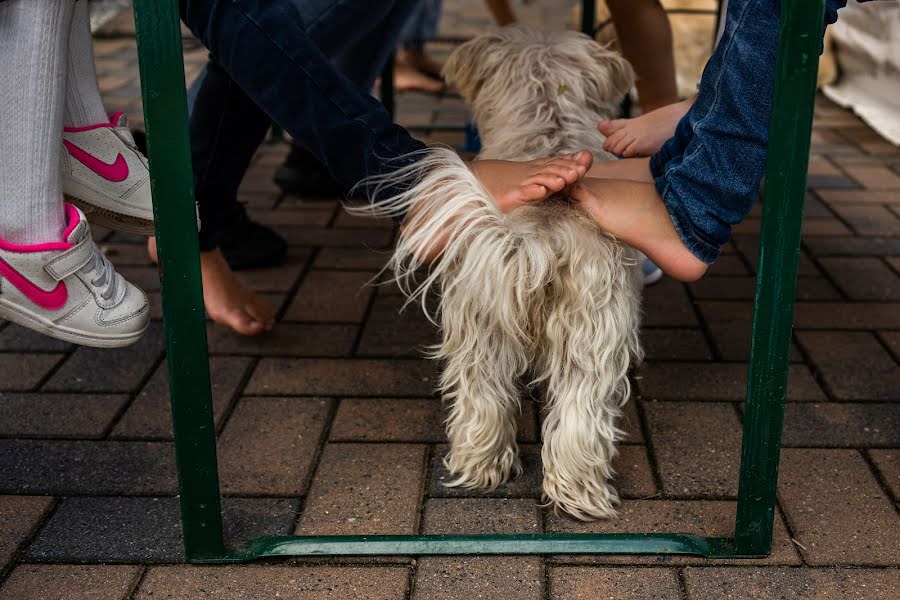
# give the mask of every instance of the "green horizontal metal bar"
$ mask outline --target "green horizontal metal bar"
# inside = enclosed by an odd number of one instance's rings
[[[737,558],[731,538],[708,537],[686,534],[661,534],[621,533],[587,534],[557,533],[553,534],[426,535],[295,536],[263,537],[248,541],[224,558],[200,559],[193,562],[212,563],[247,562],[266,557],[309,556],[463,555],[535,555],[558,554],[673,554],[696,555],[708,558]]]

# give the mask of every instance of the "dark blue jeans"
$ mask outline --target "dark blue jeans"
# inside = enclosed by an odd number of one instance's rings
[[[415,159],[405,156],[425,147],[392,122],[383,106],[367,92],[396,42],[414,0],[373,2],[366,0],[282,0],[263,2],[248,0],[181,0],[182,19],[213,56],[195,95],[190,126],[196,193],[201,214],[201,251],[217,247],[223,202],[235,202],[238,187],[272,120],[289,132],[347,191],[366,177],[387,173]],[[336,70],[330,59],[341,65],[347,75]]]
[[[778,0],[729,0],[724,34],[703,72],[697,96],[692,107],[679,123],[674,134],[650,160],[650,168],[658,192],[665,204],[677,231],[688,249],[704,262],[712,263],[730,237],[732,226],[742,221],[752,207],[766,168],[768,139],[778,40],[780,4]],[[846,0],[827,0],[825,24],[836,22],[838,9],[846,5]]]

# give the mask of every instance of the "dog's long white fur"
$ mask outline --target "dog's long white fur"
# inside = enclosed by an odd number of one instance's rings
[[[444,461],[455,479],[447,485],[493,489],[521,470],[516,439],[516,417],[523,386],[539,386],[545,401],[542,431],[545,501],[580,519],[614,516],[619,497],[609,482],[620,431],[616,423],[629,394],[628,368],[632,360],[641,358],[638,339],[640,279],[632,251],[598,228],[587,215],[560,196],[502,215],[478,179],[453,150],[432,147],[411,165],[366,183],[375,193],[401,182],[419,181],[381,203],[355,208],[353,212],[381,216],[405,216],[397,247],[388,265],[406,296],[424,307],[432,292],[438,299],[442,340],[431,354],[445,363],[439,388],[450,412],[446,426],[451,448]],[[444,71],[473,105],[484,146],[483,157],[526,159],[588,148],[601,153],[602,137],[593,140],[597,120],[608,117],[633,77],[626,62],[577,34],[543,34],[520,28],[505,28],[461,46],[451,57]],[[432,254],[438,239],[444,244],[438,260],[428,267],[421,257]],[[502,126],[504,110],[510,122]]]

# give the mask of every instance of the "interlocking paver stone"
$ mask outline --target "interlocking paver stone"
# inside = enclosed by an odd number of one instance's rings
[[[368,283],[373,279],[375,273],[371,271],[312,271],[307,274],[285,316],[286,320],[299,321],[358,322],[363,320],[373,289]]]
[[[839,403],[788,403],[785,408],[785,422],[783,440],[784,446],[829,447],[900,447],[900,403],[869,403],[861,404]]]
[[[49,497],[31,496],[0,496],[0,575],[4,572],[20,547],[31,535],[36,530],[42,519],[53,505],[54,499]]]
[[[235,495],[261,494],[280,496],[298,496],[304,494],[331,409],[331,400],[308,398],[242,398],[238,403],[219,439],[218,448],[220,479],[223,493]]]
[[[783,450],[780,471],[780,496],[785,513],[806,562],[815,565],[891,565],[897,560],[896,543],[900,536],[900,521],[891,502],[883,493],[859,452],[852,450],[814,449],[788,449]]]
[[[485,557],[425,557],[419,561],[415,598],[424,600],[457,598],[461,599],[511,595],[516,598],[539,600],[542,596],[542,562],[539,557],[506,557],[500,561]],[[453,499],[431,499],[426,503],[423,515],[422,532],[427,534],[476,533],[538,533],[542,531],[542,517],[536,499],[470,498]]]
[[[325,447],[309,491],[305,506],[297,527],[297,533],[308,535],[333,534],[414,533],[418,520],[417,510],[423,489],[426,464],[426,446],[405,444],[329,444]]]
[[[0,456],[5,457],[0,463],[0,493],[39,494],[175,494],[175,474],[173,449],[170,443],[149,442],[71,441],[18,440],[0,440]]]
[[[64,357],[60,354],[35,354],[13,353],[0,353],[0,391],[29,391],[36,387]]]
[[[749,357],[751,342],[753,307],[752,302],[699,301],[697,305],[713,338],[715,348],[721,358],[727,361],[746,361]],[[792,361],[800,361],[801,357],[796,349],[792,344],[790,357]]]
[[[163,567],[150,567],[135,596],[135,600],[195,600],[204,596],[215,598],[240,598],[244,600],[270,600],[275,597],[296,600],[406,600],[409,586],[409,570],[403,567],[343,567],[321,566],[312,567],[244,566],[217,567],[213,566],[185,566]]]
[[[878,341],[873,334],[865,332],[846,332],[800,331],[796,334],[798,340],[819,370],[824,381],[838,399],[853,400],[897,400],[900,389],[900,369],[895,361]]]
[[[135,586],[144,568],[132,565],[59,565],[25,564],[17,567],[0,589],[0,600],[83,600],[89,596],[91,600],[125,600]]]
[[[781,600],[893,600],[900,585],[900,571],[893,569],[809,569],[766,568],[751,569],[733,567],[729,568],[685,568],[684,575],[690,599],[723,598],[730,600],[768,600],[774,598]]]
[[[437,380],[435,363],[424,359],[416,360],[409,359],[395,360],[360,359],[353,360],[267,359],[263,358],[259,363],[245,390],[246,394],[263,395],[400,396],[428,396],[434,393],[434,387]]]
[[[872,257],[823,257],[820,262],[830,276],[851,300],[872,301],[895,301],[900,300],[900,277],[896,274],[882,261],[878,258]]]
[[[877,329],[881,328],[894,329],[900,328],[900,302],[894,303],[877,303],[873,302],[859,303],[813,302],[798,302],[795,306],[794,326],[798,329],[831,329],[836,330]]]
[[[243,336],[219,325],[212,324],[208,326],[207,334],[210,352],[215,353],[261,356],[342,357],[350,355],[358,333],[358,326],[354,324],[292,323],[279,323],[273,330],[258,336]]]
[[[674,360],[711,360],[712,356],[709,347],[701,330],[678,328],[674,329],[666,328],[644,328],[641,334],[641,341],[645,355],[645,359],[651,361]]]
[[[72,438],[101,438],[130,398],[126,395],[14,393],[0,393],[0,437],[49,437]]]
[[[178,499],[173,497],[77,497],[64,499],[29,547],[25,556],[30,560],[60,562],[107,562],[111,563],[160,562],[179,562],[184,560],[180,525]],[[243,541],[252,536],[290,534],[298,504],[296,500],[271,498],[226,498],[222,500],[223,520],[227,540]]]
[[[363,330],[358,351],[359,356],[383,356],[416,357],[421,356],[428,347],[440,341],[437,329],[426,317],[418,303],[412,303],[401,312],[404,300],[403,296],[389,296],[379,295],[375,300],[366,325]]]
[[[638,383],[642,396],[647,399],[675,400],[741,401],[746,393],[747,365],[739,363],[646,363],[640,369]],[[788,399],[797,401],[826,399],[805,365],[790,365],[788,375]]]
[[[135,392],[149,374],[163,354],[164,339],[161,323],[151,323],[147,332],[141,340],[131,346],[115,349],[106,349],[79,347],[44,385],[43,389],[47,391],[112,392]],[[105,365],[101,370],[96,365]]]
[[[444,414],[439,400],[432,398],[426,399],[348,398],[341,400],[330,431],[330,441],[341,441],[441,442],[446,439],[443,422]],[[378,423],[377,427],[372,427],[373,423]]]
[[[553,600],[589,600],[606,599],[627,600],[681,600],[682,596],[677,574],[674,569],[644,569],[629,567],[621,568],[583,567],[568,566],[549,568],[549,597]]]
[[[650,437],[653,443],[664,491],[672,497],[694,497],[701,496],[724,497],[736,497],[741,445],[741,424],[733,405],[719,403],[645,402],[644,406],[647,417]]]
[[[488,557],[430,557],[422,557],[418,562],[413,600],[466,600],[486,598],[514,598],[518,600],[542,600],[544,587],[542,560],[538,557],[514,557],[510,556]]]
[[[698,323],[689,297],[683,284],[664,277],[659,283],[644,290],[642,301],[643,321],[644,326],[696,327]]]
[[[70,343],[55,339],[13,323],[8,323],[0,332],[0,352],[65,352],[74,346]]]
[[[171,408],[167,365],[164,360],[144,387],[113,430],[112,436],[118,438],[127,438],[172,439]],[[252,359],[244,357],[221,357],[215,356],[210,358],[210,367],[214,416],[216,424],[220,424],[227,410],[238,391],[252,363]]]

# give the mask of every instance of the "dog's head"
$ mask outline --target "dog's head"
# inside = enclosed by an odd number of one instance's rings
[[[521,26],[509,26],[483,34],[458,47],[450,56],[442,71],[446,80],[457,87],[471,108],[483,142],[483,157],[524,159],[538,156],[543,152],[562,152],[586,147],[598,151],[603,139],[596,130],[597,121],[616,116],[621,101],[633,84],[634,75],[629,63],[617,53],[607,49],[585,35],[571,31],[544,32]]]

